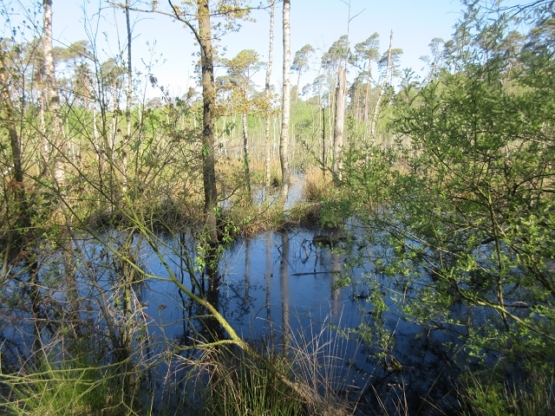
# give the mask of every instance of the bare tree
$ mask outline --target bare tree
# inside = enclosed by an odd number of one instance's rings
[[[341,168],[340,155],[343,144],[345,109],[346,74],[346,70],[340,62],[338,70],[338,82],[335,93],[335,117],[333,149],[333,173],[335,178],[339,178]]]
[[[50,124],[46,126],[46,131],[43,132],[46,143],[45,149],[49,154],[44,155],[46,160],[50,160],[50,166],[52,177],[58,187],[63,185],[64,175],[61,158],[63,141],[62,138],[62,126],[60,114],[60,100],[55,73],[52,34],[52,0],[43,0],[43,35],[44,75],[46,98],[46,105],[50,115]]]
[[[283,0],[283,46],[284,50],[283,63],[283,77],[282,100],[282,126],[280,140],[280,157],[282,176],[282,183],[280,196],[283,202],[286,201],[289,189],[290,176],[288,156],[289,127],[290,117],[290,75],[291,59],[290,36],[290,0]]]
[[[133,87],[132,68],[132,35],[130,21],[130,0],[126,0],[125,14],[126,18],[127,44],[127,77],[126,100],[125,119],[126,117],[126,135],[123,143],[122,152],[123,190],[127,192],[127,158],[125,146],[129,141],[131,136],[131,111]]]

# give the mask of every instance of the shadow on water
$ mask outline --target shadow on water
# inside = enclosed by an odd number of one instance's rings
[[[283,352],[293,357],[302,354],[321,360],[318,371],[330,380],[330,386],[357,404],[360,414],[396,413],[396,409],[406,408],[410,414],[434,414],[436,405],[447,409],[456,404],[449,388],[457,371],[442,344],[450,339],[445,331],[429,331],[405,321],[389,300],[391,310],[383,315],[383,325],[395,339],[388,351],[399,365],[390,365],[376,354],[375,339],[364,339],[352,331],[362,326],[373,328],[377,325],[372,314],[373,306],[367,295],[370,263],[347,267],[347,259],[356,245],[348,244],[343,237],[319,231],[300,228],[281,232],[265,232],[251,238],[238,240],[224,254],[219,265],[219,275],[215,281],[195,271],[195,242],[192,235],[158,236],[159,256],[141,239],[133,239],[133,254],[145,278],[133,284],[136,314],[140,314],[146,336],[135,339],[136,349],[148,350],[145,361],[166,351],[181,351],[178,356],[192,358],[196,355],[194,345],[226,336],[219,324],[168,279],[168,267],[185,287],[208,300],[233,327],[238,334],[253,344]],[[81,305],[72,304],[73,313],[80,308],[81,320],[100,332],[109,324],[101,312],[122,320],[116,309],[121,285],[115,254],[97,243],[84,239],[74,242],[73,252],[82,256],[73,266]],[[34,326],[24,319],[25,311],[19,311],[20,320],[2,318],[1,336],[3,354],[14,356],[28,354]],[[168,373],[175,382],[179,378],[180,360],[166,360],[153,370],[156,388],[169,384]],[[41,269],[41,282],[63,274],[63,255],[51,253],[49,263]],[[127,237],[114,232],[110,237],[115,247]],[[63,281],[49,296],[54,300],[63,290]]]

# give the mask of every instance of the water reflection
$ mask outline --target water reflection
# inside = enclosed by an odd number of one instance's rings
[[[286,232],[280,233],[281,241],[280,274],[279,272],[280,280],[280,286],[282,297],[282,323],[283,343],[283,347],[286,352],[289,350],[290,339],[289,330],[290,329],[289,290],[288,269],[289,265],[288,263],[290,255],[289,237]]]
[[[167,350],[180,351],[180,355],[195,354],[184,348],[226,336],[218,322],[202,307],[195,303],[169,279],[169,270],[188,289],[209,301],[243,338],[285,351],[295,348],[307,354],[325,351],[327,357],[338,357],[334,366],[322,362],[322,370],[335,373],[326,377],[339,379],[334,388],[343,389],[365,414],[383,413],[377,397],[381,397],[386,408],[395,408],[395,397],[403,397],[412,409],[430,409],[429,402],[438,403],[445,397],[450,397],[447,381],[458,370],[445,364],[450,361],[441,343],[447,340],[445,333],[437,331],[429,332],[404,321],[400,312],[394,308],[383,316],[385,325],[397,339],[390,352],[403,366],[399,369],[385,368],[374,358],[372,345],[354,336],[348,341],[338,335],[364,324],[372,330],[376,325],[370,312],[373,306],[367,300],[369,281],[375,281],[385,287],[391,284],[374,274],[369,254],[359,267],[344,268],[346,256],[353,254],[349,245],[343,242],[334,248],[316,243],[314,230],[296,229],[282,232],[266,232],[250,239],[239,240],[225,253],[219,264],[219,275],[211,278],[199,273],[194,260],[196,243],[190,232],[175,236],[157,236],[158,256],[142,238],[127,234],[110,233],[110,247],[125,247],[135,262],[118,264],[117,251],[84,239],[65,249],[69,257],[52,256],[49,265],[42,265],[41,281],[61,271],[72,278],[65,283],[74,285],[68,291],[70,312],[78,311],[80,322],[87,322],[99,332],[113,334],[115,344],[119,335],[117,328],[105,330],[111,323],[106,317],[112,317],[116,323],[139,317],[146,330],[142,341],[135,337],[136,351],[142,350],[145,361]],[[13,357],[24,350],[20,328],[3,322],[0,335],[5,353],[8,349]],[[170,360],[157,366],[155,378],[171,373],[177,378],[178,370],[169,370],[176,364]],[[133,303],[124,307],[133,312],[126,317],[118,304],[126,287],[131,291],[122,300],[132,299]],[[349,274],[355,284],[339,289],[338,284],[343,274]],[[76,289],[82,304],[72,303]],[[131,280],[121,281],[121,274],[128,276]],[[70,262],[70,257],[79,258],[78,262]],[[63,259],[63,268],[57,267]],[[132,278],[135,274],[144,279]],[[34,328],[29,324],[28,333]]]

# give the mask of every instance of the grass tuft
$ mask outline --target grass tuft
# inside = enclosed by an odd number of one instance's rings
[[[518,416],[530,416],[555,414],[555,377],[552,370],[538,369],[519,381],[503,381],[493,380],[489,373],[481,374],[467,373],[462,378],[462,384],[461,400],[465,415],[489,416],[511,415]]]

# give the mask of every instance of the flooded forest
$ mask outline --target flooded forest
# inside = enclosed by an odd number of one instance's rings
[[[63,44],[52,33],[63,2],[0,1],[0,188],[0,413],[10,415],[543,415],[555,413],[555,4],[553,0],[506,1],[464,0],[450,39],[431,38],[423,74],[402,67],[403,50],[396,46],[395,31],[379,34],[369,27],[364,40],[348,32],[323,50],[307,45],[292,51],[290,19],[298,2],[288,0],[102,1],[85,13],[88,38]],[[154,16],[179,23],[182,42],[195,42],[193,85],[177,96],[157,74],[157,66],[135,56],[133,21]],[[226,37],[243,23],[265,15],[257,30],[267,41],[267,51],[244,49],[234,56],[226,53]],[[116,16],[119,26],[111,57],[101,46],[102,25]],[[350,23],[358,14],[346,0]]]

